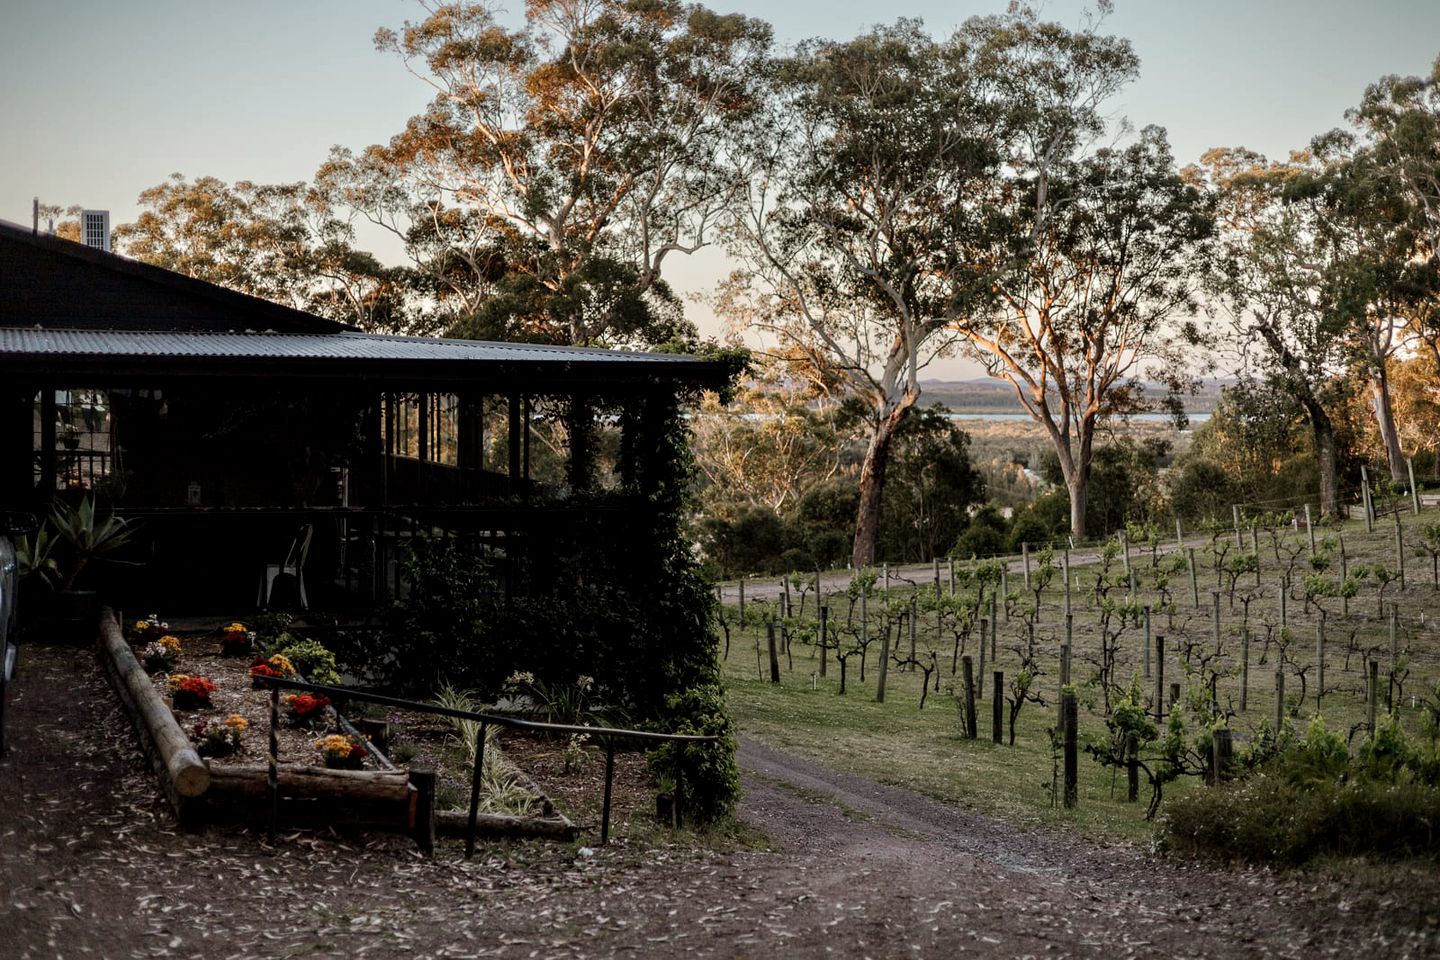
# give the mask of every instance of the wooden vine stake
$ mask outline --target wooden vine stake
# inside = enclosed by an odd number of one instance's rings
[[[1064,806],[1068,809],[1076,808],[1078,801],[1077,707],[1076,695],[1073,690],[1066,690],[1062,695],[1064,787]]]
[[[1004,679],[1003,671],[996,670],[993,674],[992,681],[994,693],[992,700],[992,742],[998,745],[1003,743],[1003,715],[1004,699],[1001,695]]]
[[[962,657],[962,666],[965,695],[965,734],[967,739],[976,739],[978,735],[975,699],[974,666],[971,655],[967,654]]]

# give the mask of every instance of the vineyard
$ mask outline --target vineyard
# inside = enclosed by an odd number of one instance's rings
[[[721,622],[730,706],[745,733],[852,772],[1006,817],[1013,822],[1061,821],[1096,836],[1149,836],[1149,820],[1208,780],[1229,774],[1269,757],[1278,745],[1313,735],[1315,716],[1355,754],[1376,732],[1397,729],[1413,740],[1433,743],[1440,637],[1433,614],[1440,591],[1440,514],[1408,497],[1393,496],[1368,504],[1369,519],[1311,524],[1305,511],[1244,513],[1196,531],[1137,528],[1083,551],[1059,543],[1025,551],[1019,558],[938,559],[924,568],[796,575],[722,591]],[[1064,809],[1060,699],[1066,689],[1076,695],[1079,758],[1074,809]]]

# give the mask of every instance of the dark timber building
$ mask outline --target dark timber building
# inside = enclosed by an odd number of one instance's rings
[[[304,570],[311,606],[336,605],[382,598],[398,584],[396,559],[407,536],[460,534],[484,538],[501,556],[550,531],[597,525],[622,538],[634,511],[645,509],[644,470],[626,478],[622,456],[603,453],[626,448],[626,432],[651,405],[672,407],[678,392],[724,384],[724,364],[690,357],[530,345],[370,335],[329,320],[71,242],[0,223],[0,509],[45,513],[52,500],[88,495],[143,523],[138,567],[116,568],[131,604],[177,611],[253,607],[263,575],[306,530],[311,544]]]

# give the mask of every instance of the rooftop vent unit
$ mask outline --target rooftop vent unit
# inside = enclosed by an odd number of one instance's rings
[[[81,216],[81,226],[82,242],[90,248],[107,252],[111,252],[110,224],[110,214],[108,210],[83,210]]]

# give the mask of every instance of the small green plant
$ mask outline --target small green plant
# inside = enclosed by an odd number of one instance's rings
[[[279,655],[284,656],[308,682],[323,685],[339,685],[341,680],[334,654],[318,642],[312,639],[291,640],[278,648]],[[290,636],[287,634],[281,634],[282,639]]]

